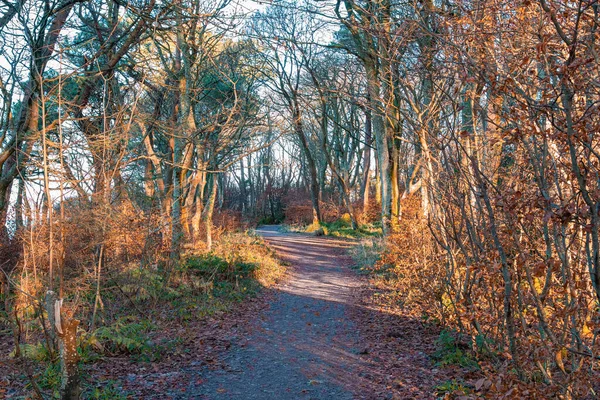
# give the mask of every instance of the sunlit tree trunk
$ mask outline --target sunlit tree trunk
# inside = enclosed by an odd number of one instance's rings
[[[209,175],[209,182],[210,184],[208,196],[207,203],[205,207],[203,215],[203,219],[205,231],[205,242],[208,249],[211,249],[213,244],[212,230],[213,228],[213,217],[216,201],[218,190],[218,178],[214,172]]]
[[[372,130],[372,124],[371,111],[369,107],[364,107],[365,117],[365,141],[363,153],[363,173],[360,191],[363,213],[367,211],[369,207],[370,193],[370,176],[371,154]]]
[[[377,146],[377,156],[379,187],[381,210],[381,217],[384,234],[389,234],[391,230],[391,213],[392,187],[391,183],[392,175],[390,160],[387,131],[385,127],[384,118],[382,114],[383,109],[380,98],[381,94],[381,89],[377,70],[373,62],[368,62],[364,65],[367,71],[367,87],[373,113],[373,132]]]

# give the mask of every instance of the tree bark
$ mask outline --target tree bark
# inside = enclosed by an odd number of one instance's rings
[[[212,232],[213,224],[213,216],[216,200],[218,189],[218,181],[217,177],[215,173],[210,173],[210,190],[208,200],[206,206],[204,210],[204,217],[203,217],[205,228],[205,238],[206,244],[208,249],[211,249],[213,244]]]
[[[78,365],[79,357],[77,351],[77,329],[79,324],[78,320],[66,316],[61,312],[62,304],[62,299],[60,300],[55,300],[54,307],[54,319],[50,320],[54,325],[59,341],[59,346],[61,366],[62,380],[60,393],[62,400],[78,400],[81,394],[80,379]]]
[[[371,111],[369,107],[365,107],[365,141],[363,153],[363,177],[360,190],[363,213],[368,212],[370,192],[370,175],[371,153],[372,131],[372,122]]]

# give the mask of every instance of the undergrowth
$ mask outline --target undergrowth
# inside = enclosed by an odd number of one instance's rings
[[[86,397],[91,399],[98,400],[125,400],[131,398],[131,394],[123,389],[119,381],[113,380],[108,380],[99,384],[99,387],[91,388],[87,394],[86,392]]]
[[[450,380],[442,383],[436,386],[436,395],[441,399],[454,398],[471,394],[472,390],[464,382],[457,380]]]
[[[564,347],[557,350],[543,343],[542,337],[519,338],[517,357],[512,357],[502,323],[502,313],[492,313],[502,309],[502,299],[493,285],[482,288],[467,287],[464,280],[457,279],[456,265],[448,263],[436,243],[427,221],[414,212],[416,200],[405,204],[405,218],[400,221],[396,231],[384,239],[365,238],[351,251],[358,272],[369,276],[370,286],[369,299],[378,307],[392,313],[417,320],[441,331],[430,354],[433,366],[457,372],[465,376],[465,381],[449,380],[439,385],[436,390],[438,395],[447,398],[475,395],[490,398],[514,398],[518,394],[529,394],[523,398],[568,398],[565,393],[574,398],[576,393],[592,393],[596,381],[588,378],[597,372],[584,368],[586,359],[576,364],[563,361],[573,356]],[[529,308],[517,303],[523,309],[518,330],[526,331],[536,329],[536,316]],[[482,279],[483,274],[501,286],[492,266],[485,265],[471,271],[470,279]],[[525,291],[529,289],[524,283],[516,288]],[[534,278],[532,285],[539,284]],[[522,296],[521,301],[530,300]]]
[[[264,287],[273,286],[283,275],[286,269],[259,237],[246,233],[222,235],[211,251],[189,247],[176,264],[170,266],[167,262],[143,266],[137,262],[124,266],[118,271],[107,271],[101,285],[103,289],[94,329],[90,329],[91,321],[85,312],[95,300],[94,285],[86,285],[88,289],[79,293],[79,297],[83,303],[77,316],[82,322],[83,331],[79,334],[78,349],[80,369],[84,377],[92,363],[112,357],[127,357],[135,362],[142,363],[159,362],[183,343],[185,338],[164,336],[162,327],[172,324],[185,325],[213,315],[225,313],[241,302],[255,295]],[[60,367],[56,355],[52,355],[41,338],[38,342],[20,344],[21,355],[35,365],[35,379],[41,389],[51,398],[57,398],[61,382]],[[83,385],[84,397],[94,399],[125,399],[128,395],[117,381],[94,382],[89,377]],[[33,319],[27,322],[27,328],[41,335],[41,331]]]
[[[475,359],[469,345],[464,343],[457,337],[458,335],[447,330],[443,330],[440,334],[436,342],[437,350],[434,355],[434,358],[438,366],[458,365],[469,370],[475,370],[479,369],[479,364]]]
[[[313,234],[316,236],[330,236],[335,237],[356,239],[381,237],[382,231],[380,223],[378,222],[366,224],[360,224],[357,229],[353,229],[351,219],[349,214],[345,214],[333,222],[314,223],[307,225],[287,225],[283,227],[288,231]]]
[[[383,240],[379,238],[372,238],[370,239],[364,239],[360,241],[358,245],[354,246],[350,251],[350,254],[355,262],[354,267],[360,274],[377,274],[378,271],[375,267],[381,256],[384,245]]]

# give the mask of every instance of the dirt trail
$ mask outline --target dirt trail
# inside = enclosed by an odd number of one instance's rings
[[[381,360],[368,354],[369,343],[364,341],[357,326],[355,308],[356,292],[361,280],[349,267],[352,262],[346,252],[353,244],[347,241],[280,232],[278,226],[261,227],[258,231],[283,260],[289,263],[290,277],[278,287],[267,308],[258,320],[248,322],[248,335],[236,341],[221,360],[222,369],[200,371],[200,379],[191,383],[187,393],[195,393],[191,398],[206,399],[341,399],[409,398],[404,396],[398,397],[398,392],[386,384],[382,376],[389,374]],[[421,379],[428,374],[427,369],[411,364],[412,373],[416,371]],[[416,364],[427,365],[427,360],[421,357]],[[423,393],[414,393],[415,397],[430,398]],[[377,316],[370,321],[377,323]]]

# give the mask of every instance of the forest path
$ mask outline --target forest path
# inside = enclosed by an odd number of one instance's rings
[[[231,349],[222,360],[226,366],[223,370],[211,371],[202,377],[202,384],[194,390],[201,399],[339,399],[371,398],[367,393],[359,394],[353,392],[362,371],[368,371],[369,367],[360,357],[361,346],[355,325],[346,314],[353,301],[353,290],[360,285],[359,278],[347,267],[352,263],[346,252],[353,242],[281,232],[278,226],[265,226],[256,230],[289,266],[289,278],[277,287],[277,292],[260,320],[252,322],[252,333]]]

